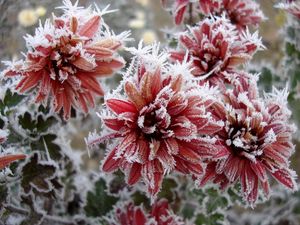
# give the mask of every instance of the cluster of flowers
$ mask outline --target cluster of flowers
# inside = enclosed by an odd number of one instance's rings
[[[257,89],[257,76],[240,70],[240,66],[248,62],[256,51],[263,48],[257,33],[251,34],[244,26],[258,23],[263,17],[256,3],[252,1],[199,1],[200,8],[205,15],[213,15],[179,35],[178,48],[160,52],[158,44],[150,46],[127,49],[134,55],[131,63],[118,88],[105,96],[105,107],[100,115],[106,130],[99,136],[92,133],[87,140],[89,147],[116,138],[103,161],[102,169],[107,172],[113,172],[120,169],[124,172],[128,185],[135,185],[142,179],[153,202],[161,188],[164,177],[168,174],[175,171],[192,177],[199,188],[210,181],[220,185],[221,190],[239,182],[245,202],[253,205],[257,200],[260,187],[268,197],[269,192],[269,174],[290,189],[296,190],[295,173],[289,169],[289,159],[294,150],[291,140],[295,127],[289,123],[290,113],[287,107],[287,91],[276,90],[262,98]],[[64,0],[63,15],[46,21],[45,25],[38,28],[35,35],[26,37],[28,49],[25,60],[8,64],[8,69],[3,73],[7,77],[21,76],[21,80],[15,88],[22,93],[33,89],[37,92],[36,102],[49,102],[55,112],[59,112],[62,108],[65,120],[69,118],[72,107],[88,112],[88,105],[95,106],[95,96],[104,94],[97,78],[110,75],[125,64],[117,53],[128,33],[117,36],[110,32],[102,17],[107,11],[84,9]],[[148,217],[156,217],[156,210],[149,216],[144,214],[140,208],[130,204],[117,210],[114,220],[123,220],[124,214],[130,214],[129,220],[139,217],[141,221],[146,221]],[[181,22],[188,1],[176,1],[176,23]],[[169,213],[164,216],[168,221]]]
[[[136,206],[131,202],[125,203],[127,204],[122,203],[114,207],[114,211],[111,217],[107,219],[108,225],[127,225],[131,224],[140,225],[184,225],[183,219],[177,216],[170,210],[168,202],[166,199],[161,199],[152,205],[152,209],[149,214],[144,211],[141,206]]]
[[[265,18],[257,3],[252,0],[170,0],[160,0],[165,7],[169,5],[168,3],[171,3],[171,11],[174,17],[175,24],[178,25],[184,21],[186,17],[194,15],[187,15],[193,11],[193,10],[205,16],[209,16],[210,15],[215,16],[219,16],[224,15],[230,20],[232,24],[236,25],[238,29],[243,29],[247,26],[252,25],[257,25]]]
[[[113,172],[120,169],[126,174],[127,183],[132,186],[142,179],[147,189],[147,193],[154,200],[159,191],[166,174],[175,171],[192,177],[199,188],[209,181],[219,184],[221,189],[239,183],[244,200],[252,206],[258,200],[258,191],[261,187],[267,197],[269,194],[269,174],[287,187],[293,190],[297,188],[294,171],[289,169],[289,158],[295,149],[291,141],[295,127],[289,123],[290,113],[287,107],[287,91],[276,90],[262,98],[257,89],[258,76],[239,70],[239,66],[249,61],[255,52],[263,48],[257,33],[251,34],[247,29],[241,30],[239,26],[231,23],[226,16],[207,18],[178,37],[179,44],[177,49],[159,53],[157,45],[133,50],[133,61],[118,89],[104,99],[106,107],[100,116],[108,132],[99,136],[92,134],[87,141],[89,145],[94,145],[110,139],[120,139],[108,153],[102,167],[105,172]]]
[[[113,74],[114,71],[123,67],[124,61],[117,53],[129,33],[125,32],[117,36],[112,33],[102,19],[102,15],[109,12],[106,7],[102,12],[97,7],[94,9],[90,7],[86,9],[78,6],[78,1],[73,6],[70,0],[64,0],[64,6],[59,7],[64,10],[62,15],[58,17],[54,16],[51,22],[48,18],[43,27],[41,23],[34,36],[28,35],[25,38],[28,50],[24,59],[13,63],[7,62],[8,68],[3,73],[5,77],[9,77],[22,76],[16,88],[21,93],[26,92],[34,88],[36,89],[36,101],[37,103],[50,101],[55,112],[63,111],[63,116],[65,120],[69,119],[72,107],[82,109],[86,114],[88,111],[88,106],[94,107],[95,103],[95,96],[103,96],[104,92],[98,80],[98,78]]]

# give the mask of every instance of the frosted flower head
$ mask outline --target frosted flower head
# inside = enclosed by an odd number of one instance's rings
[[[192,74],[199,80],[208,81],[212,85],[216,85],[224,82],[225,77],[224,72],[230,72],[236,69],[240,65],[244,64],[250,60],[255,52],[263,47],[260,39],[257,33],[252,34],[247,30],[242,33],[242,35],[238,33],[234,26],[230,24],[228,20],[223,17],[218,17],[210,19],[206,19],[199,24],[189,29],[189,31],[182,34],[179,39],[180,45],[177,51],[171,51],[171,58],[174,60],[183,61],[187,51],[188,53],[188,60],[192,62]]]
[[[47,102],[49,99],[55,112],[63,111],[64,118],[68,119],[70,116],[71,107],[80,108],[86,113],[89,106],[94,107],[94,96],[102,96],[104,93],[97,78],[112,74],[112,73],[123,66],[123,60],[115,53],[122,45],[122,40],[117,36],[110,33],[102,20],[101,13],[90,8],[86,9],[72,5],[70,1],[64,1],[63,15],[59,17],[54,16],[53,21],[47,20],[43,26],[41,25],[37,28],[34,36],[27,35],[25,38],[28,50],[24,61],[13,64],[4,72],[5,77],[14,76],[20,76],[21,79],[16,88],[19,92],[23,93],[34,89],[36,93],[36,102]]]
[[[213,95],[207,95],[210,91],[208,87],[199,88],[196,84],[190,83],[180,74],[176,74],[174,68],[163,64],[159,66],[153,61],[153,53],[156,49],[155,45],[149,52],[138,57],[137,67],[131,71],[131,76],[126,76],[122,84],[125,91],[124,95],[115,93],[105,99],[106,109],[102,117],[105,126],[113,132],[106,137],[117,137],[120,139],[115,148],[109,152],[103,164],[103,170],[109,173],[120,168],[126,173],[128,185],[132,185],[136,183],[142,178],[148,190],[149,196],[154,197],[160,189],[164,175],[174,170],[187,174],[198,176],[202,173],[201,159],[213,155],[216,148],[208,139],[198,137],[202,135],[210,135],[222,128],[222,124],[213,120],[205,109],[214,99]],[[101,137],[99,140],[91,138],[87,143],[94,144],[103,141],[105,137]],[[154,56],[159,61],[160,57]]]
[[[132,202],[128,202],[124,204],[118,204],[114,209],[114,210],[109,218],[107,218],[108,225],[127,225],[131,224],[142,225],[183,225],[185,224],[182,218],[177,216],[173,213],[169,207],[168,201],[166,199],[162,199],[157,201],[153,204],[152,209],[150,213],[145,212],[141,206],[135,206]]]
[[[260,8],[259,4],[252,0],[199,0],[200,7],[200,11],[205,15],[212,15],[216,16],[225,15],[230,21],[234,25],[240,30],[244,30],[247,26],[252,25],[257,26],[261,21],[265,19],[264,15]]]
[[[278,8],[280,8],[285,10],[289,13],[295,16],[299,19],[300,19],[300,1],[298,0],[286,0],[285,3],[280,3],[275,6]]]
[[[223,120],[225,124],[223,130],[218,133],[218,142],[224,146],[218,154],[220,158],[212,161],[207,166],[205,175],[203,177],[201,183],[203,185],[210,180],[221,185],[224,188],[233,183],[240,182],[244,199],[252,206],[256,201],[258,196],[258,191],[261,187],[267,197],[269,193],[269,180],[268,175],[270,175],[284,185],[292,190],[296,190],[295,173],[289,169],[289,159],[294,151],[294,147],[292,143],[292,135],[295,130],[293,125],[289,123],[290,112],[287,108],[286,100],[287,96],[286,90],[281,92],[276,90],[264,99],[259,97],[256,85],[256,78],[249,75],[247,80],[245,75],[241,75],[235,82],[232,89],[227,90],[224,94],[222,103],[213,104],[211,109],[216,118]]]
[[[223,15],[230,20],[230,22],[238,28],[238,30],[242,30],[251,25],[257,26],[261,21],[265,19],[264,15],[260,9],[259,4],[252,0],[174,0],[172,1],[168,1],[173,3],[171,7],[171,11],[176,25],[180,25],[186,18],[190,17],[188,10],[191,6],[192,11],[200,12],[206,16],[219,16]],[[168,0],[162,0],[162,3],[166,8]]]

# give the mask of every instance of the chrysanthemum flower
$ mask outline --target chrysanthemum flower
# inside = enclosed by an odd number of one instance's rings
[[[200,7],[200,11],[204,14],[208,16],[208,15],[219,16],[225,14],[232,24],[236,26],[239,30],[245,29],[247,26],[252,25],[257,26],[261,21],[265,19],[264,15],[260,8],[259,4],[252,0],[199,0]]]
[[[286,0],[286,2],[284,3],[280,3],[276,5],[276,7],[286,10],[287,12],[295,16],[299,19],[300,19],[300,1],[298,0]]]
[[[166,199],[160,199],[159,201],[155,201],[157,202],[152,206],[151,217],[154,218],[154,219],[156,223],[152,223],[154,224],[161,225],[183,225],[185,224],[182,218],[178,216],[177,216],[172,212]]]
[[[184,223],[182,218],[177,216],[173,213],[169,207],[168,201],[166,199],[162,199],[154,203],[151,213],[146,213],[141,206],[136,206],[131,202],[122,205],[122,203],[115,207],[113,214],[107,220],[109,225],[183,225]]]
[[[25,60],[14,63],[8,63],[8,69],[3,73],[7,77],[21,76],[21,80],[15,88],[21,93],[27,92],[34,88],[36,92],[36,102],[46,102],[50,100],[55,112],[63,111],[64,118],[68,119],[70,116],[71,107],[77,108],[81,108],[85,113],[88,112],[88,106],[94,107],[94,100],[95,96],[102,96],[104,93],[97,78],[112,74],[117,69],[121,68],[124,64],[122,59],[116,55],[116,51],[122,46],[122,38],[126,37],[126,33],[119,36],[112,35],[102,20],[101,15],[106,14],[98,10],[84,9],[77,6],[78,1],[74,6],[69,0],[65,0],[62,8],[64,12],[62,16],[53,18],[53,22],[47,20],[44,26],[40,25],[37,29],[34,36],[28,35],[25,37],[28,49]]]
[[[172,13],[174,17],[175,23],[177,25],[181,24],[184,20],[188,13],[188,9],[194,10],[206,16],[219,16],[223,15],[230,20],[230,22],[234,25],[240,30],[244,30],[247,26],[252,25],[256,26],[265,18],[259,6],[255,1],[251,0],[196,0],[173,0]],[[166,5],[167,0],[162,0],[163,5]]]
[[[0,153],[0,170],[4,169],[7,166],[11,163],[17,160],[20,160],[25,158],[26,156],[23,154],[13,154],[5,155]],[[0,129],[0,144],[3,144],[7,139],[8,134],[6,130]]]
[[[233,89],[228,89],[224,94],[223,101],[216,104],[212,104],[211,111],[215,117],[224,121],[225,125],[223,129],[218,133],[218,141],[223,147],[219,154],[224,157],[215,160],[211,160],[207,165],[205,174],[200,183],[202,186],[210,180],[217,183],[224,189],[230,184],[240,183],[244,199],[251,205],[257,201],[259,187],[262,188],[267,197],[269,193],[269,180],[268,175],[270,175],[284,185],[294,191],[297,187],[295,181],[295,173],[289,167],[289,158],[294,151],[294,147],[292,143],[292,135],[295,130],[294,126],[289,123],[290,112],[287,107],[287,93],[285,90],[281,92],[277,90],[267,96],[263,99],[259,97],[256,85],[257,81],[257,77],[253,75],[238,74],[236,80],[233,85]]]
[[[202,158],[211,157],[217,148],[214,144],[214,140],[203,136],[212,134],[221,129],[222,125],[211,118],[205,109],[215,100],[212,91],[207,87],[199,88],[196,84],[192,84],[184,79],[183,73],[190,73],[186,66],[176,65],[170,67],[159,63],[164,56],[155,54],[155,49],[154,52],[141,56],[139,52],[139,65],[136,71],[130,71],[131,77],[125,76],[123,83],[124,85],[125,95],[106,97],[105,102],[107,108],[101,117],[106,127],[111,130],[110,134],[99,138],[91,136],[88,142],[89,146],[111,138],[119,138],[118,144],[108,154],[103,163],[103,171],[112,172],[120,168],[126,173],[128,185],[132,185],[136,183],[142,178],[148,189],[148,193],[152,198],[159,192],[164,175],[174,170],[187,174],[198,176],[202,174],[203,170],[201,163]]]
[[[188,53],[188,60],[192,62],[192,74],[199,80],[208,81],[212,85],[216,85],[222,83],[227,79],[231,72],[239,66],[248,62],[256,51],[262,49],[263,47],[261,40],[258,36],[258,33],[250,34],[248,30],[241,35],[237,32],[234,26],[231,25],[228,20],[223,17],[216,17],[218,18],[206,19],[199,24],[191,28],[190,31],[182,34],[179,39],[180,45],[177,51],[171,51],[171,59],[182,62]]]
[[[127,225],[132,224],[139,225],[137,224],[144,225],[145,225],[148,219],[147,216],[141,206],[136,206],[131,202],[130,202],[126,204],[120,204],[116,206],[111,217],[107,219],[109,225]]]

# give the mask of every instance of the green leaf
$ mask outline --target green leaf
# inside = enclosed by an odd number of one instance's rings
[[[164,179],[162,184],[162,188],[158,195],[158,198],[166,198],[170,202],[174,201],[176,197],[175,189],[176,189],[178,185],[175,179],[169,178],[165,178],[167,179]]]
[[[57,137],[55,134],[47,134],[47,135],[40,137],[38,141],[32,142],[31,145],[30,144],[32,150],[43,151],[45,152],[48,151],[51,158],[52,159],[54,160],[58,160],[62,158],[63,156],[60,146],[54,143]]]
[[[220,225],[224,224],[224,222],[225,218],[223,214],[219,213],[217,213],[210,215],[198,214],[196,217],[195,224],[198,225]]]
[[[207,192],[209,200],[207,201],[205,205],[206,205],[206,209],[209,214],[214,212],[218,210],[219,209],[227,209],[228,207],[228,200],[224,197],[215,189],[211,188],[212,189],[208,189]]]
[[[50,116],[46,117],[42,115],[39,115],[34,118],[33,117],[30,113],[26,112],[24,113],[26,114],[19,116],[19,123],[23,129],[29,131],[30,135],[32,136],[36,136],[40,134],[41,133],[45,132],[52,126],[58,122],[56,118],[54,116]]]
[[[15,107],[26,97],[23,95],[14,94],[8,89],[6,92],[5,96],[3,101],[0,101],[0,111],[3,115],[6,108],[11,109],[9,108]]]
[[[87,216],[92,217],[98,217],[102,216],[106,214],[111,210],[118,200],[118,198],[110,195],[107,192],[107,188],[106,183],[104,179],[100,178],[95,184],[95,188],[93,192],[89,191],[87,195],[87,202],[85,207],[84,208],[85,211]]]
[[[191,219],[194,215],[196,206],[195,208],[195,205],[193,205],[187,202],[187,203],[184,204],[182,210],[182,215],[185,217],[183,218]]]
[[[22,175],[21,185],[23,188],[25,193],[29,193],[32,189],[35,193],[43,193],[53,195],[53,191],[60,188],[60,186],[55,175],[56,171],[57,168],[46,161],[40,161],[38,153],[34,153],[31,157],[29,161],[23,166],[22,171],[23,177]]]

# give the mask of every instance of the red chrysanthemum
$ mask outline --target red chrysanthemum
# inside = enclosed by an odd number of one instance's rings
[[[295,16],[299,19],[300,19],[300,1],[298,0],[288,0],[284,3],[280,3],[276,5],[277,7],[285,10],[289,13]]]
[[[165,66],[154,65],[153,61],[158,60],[158,56],[149,54],[153,58],[148,61],[141,60],[140,65],[135,76],[128,78],[124,78],[124,83],[125,97],[109,97],[104,101],[107,107],[106,112],[102,117],[104,124],[113,131],[112,133],[100,138],[93,138],[88,141],[90,145],[98,143],[106,139],[113,138],[119,138],[120,140],[115,148],[109,152],[103,164],[103,170],[107,172],[111,172],[121,168],[127,174],[127,184],[132,185],[138,182],[142,177],[148,189],[148,193],[152,198],[159,191],[164,175],[172,170],[176,170],[186,174],[190,174],[198,176],[203,172],[201,161],[203,158],[212,156],[217,148],[214,144],[214,140],[204,137],[204,135],[210,135],[221,129],[222,125],[214,121],[208,113],[207,115],[206,109],[214,100],[214,96],[210,95],[208,88],[204,89],[186,81],[181,74],[180,68],[176,71],[176,64],[172,70]]]
[[[172,12],[176,25],[180,25],[184,20],[188,12],[188,8],[192,7],[191,9],[199,12],[207,16],[221,16],[223,15],[230,20],[230,22],[238,28],[238,30],[244,30],[247,26],[252,25],[256,26],[265,18],[259,6],[255,1],[251,0],[200,0],[196,2],[191,0],[175,0],[175,3],[173,0]],[[167,5],[167,0],[162,0],[163,5]]]
[[[269,193],[269,183],[268,174],[269,174],[287,187],[293,190],[297,188],[295,181],[295,172],[289,169],[289,159],[294,150],[294,146],[291,139],[295,130],[294,126],[289,123],[290,112],[287,108],[287,93],[276,91],[262,100],[258,95],[257,86],[257,79],[253,75],[247,74],[239,74],[240,77],[234,82],[233,89],[228,89],[223,96],[223,102],[212,104],[211,111],[215,117],[224,121],[225,125],[223,129],[218,133],[218,141],[223,147],[219,154],[223,158],[210,161],[206,168],[206,172],[201,181],[202,186],[210,180],[221,185],[222,189],[226,187],[230,184],[240,182],[243,195],[245,200],[252,205],[256,202],[260,186],[267,197]]]
[[[200,10],[203,14],[207,15],[220,16],[224,14],[230,21],[234,25],[240,30],[245,29],[247,26],[252,25],[256,26],[265,18],[260,8],[259,4],[252,0],[199,0]]]
[[[21,80],[15,88],[21,93],[27,92],[34,88],[37,90],[36,102],[45,102],[50,99],[55,112],[63,111],[64,118],[68,119],[70,115],[71,107],[80,108],[86,113],[88,110],[88,106],[94,107],[95,96],[102,96],[104,93],[97,78],[112,74],[117,69],[123,67],[123,60],[116,55],[116,51],[123,45],[118,37],[111,35],[107,29],[102,26],[101,12],[95,11],[93,12],[77,7],[77,2],[74,7],[69,0],[65,0],[64,14],[60,17],[53,17],[53,23],[47,20],[44,26],[40,25],[34,36],[27,35],[26,39],[28,51],[25,60],[14,63],[10,63],[8,68],[4,73],[5,77],[21,76]]]
[[[145,213],[141,206],[136,206],[131,202],[125,204],[121,204],[116,207],[115,208],[112,216],[107,219],[109,225],[184,225],[183,219],[173,214],[169,207],[168,201],[166,199],[162,199],[154,203],[151,213]]]
[[[25,158],[26,156],[23,154],[10,154],[6,155],[2,153],[0,153],[0,170],[4,169],[7,166],[11,163],[17,160],[20,160]],[[3,144],[7,139],[8,134],[7,131],[0,129],[0,144]]]
[[[222,84],[226,79],[231,81],[230,73],[240,65],[249,61],[255,52],[263,47],[257,33],[251,34],[247,31],[240,35],[236,30],[229,22],[229,21],[221,17],[219,18],[206,19],[199,24],[192,28],[187,32],[181,35],[179,39],[180,45],[179,49],[171,52],[171,58],[174,60],[178,60],[182,62],[188,53],[188,60],[192,62],[192,74],[199,80],[208,81],[212,85]]]

